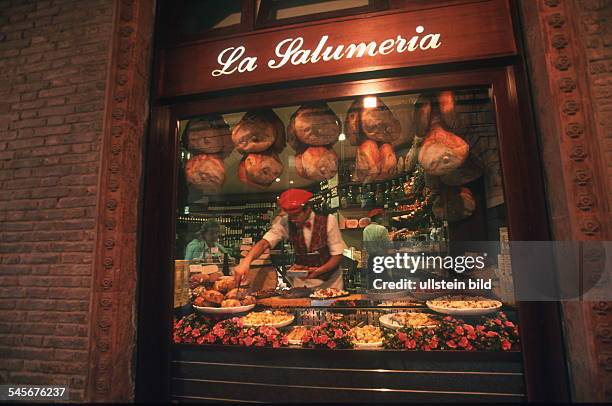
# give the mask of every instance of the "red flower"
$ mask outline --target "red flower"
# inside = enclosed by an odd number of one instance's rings
[[[501,345],[502,350],[506,350],[504,351],[510,350],[512,346],[510,342],[507,340],[502,340]]]
[[[411,349],[416,348],[416,341],[413,339],[406,341],[406,345],[405,343],[406,348],[410,348]]]
[[[203,344],[204,342],[205,337],[203,336],[199,336],[201,337],[198,337],[196,341],[198,345],[199,344]]]
[[[247,346],[251,346],[252,345],[254,340],[253,339],[251,336],[247,336],[244,340],[244,344]]]
[[[497,319],[493,319],[493,322],[498,325],[502,325],[502,324],[501,320]]]
[[[397,335],[398,339],[402,341],[406,341],[407,337],[406,333],[402,332],[398,332]]]
[[[334,338],[337,339],[343,337],[344,334],[343,334],[342,330],[338,329],[335,329],[334,332]]]
[[[447,340],[449,341],[446,341],[447,346],[451,348],[457,348],[457,344],[452,340]]]
[[[329,337],[326,335],[321,335],[319,338],[319,343],[324,344],[325,344],[329,341]]]
[[[330,349],[334,349],[336,347],[336,343],[333,341],[329,341],[328,343],[327,341],[327,345]]]
[[[499,334],[496,332],[492,331],[488,331],[487,333],[486,331],[486,336],[491,338],[494,337],[498,336]]]
[[[514,323],[513,323],[510,321],[505,321],[504,324],[507,327],[513,327],[515,326]]]
[[[462,337],[459,342],[458,345],[464,348],[466,348],[469,344],[469,342],[467,338],[466,337]]]
[[[201,333],[200,329],[196,329],[192,330],[192,336],[194,337],[198,337],[202,334]]]
[[[464,333],[464,329],[460,326],[457,326],[455,329],[456,334],[461,335],[465,334]]]

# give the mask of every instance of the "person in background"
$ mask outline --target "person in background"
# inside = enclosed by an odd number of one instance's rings
[[[247,255],[234,270],[234,274],[237,280],[243,280],[248,272],[252,261],[258,258],[266,250],[274,247],[283,240],[291,240],[295,253],[295,264],[294,269],[305,269],[309,271],[308,275],[304,278],[289,278],[294,287],[325,288],[343,289],[342,270],[339,268],[343,252],[346,246],[342,238],[336,217],[332,215],[323,215],[315,214],[308,201],[314,195],[310,192],[299,189],[289,189],[281,194],[279,198],[279,205],[286,214],[274,221],[270,229],[260,241],[256,243]]]
[[[385,212],[382,208],[376,208],[371,210],[366,216],[370,218],[371,223],[363,229],[363,247],[366,254],[364,261],[367,265],[367,271],[368,287],[370,287],[369,280],[373,279],[370,271],[372,268],[372,261],[374,256],[387,255],[392,247],[391,243],[398,231],[390,232],[383,224]],[[392,274],[389,272],[388,277],[392,279]]]
[[[214,257],[221,257],[225,254],[229,254],[228,250],[220,244],[218,243],[220,232],[220,225],[216,220],[209,219],[202,225],[197,237],[190,242],[189,243],[186,248],[185,260],[204,259]]]

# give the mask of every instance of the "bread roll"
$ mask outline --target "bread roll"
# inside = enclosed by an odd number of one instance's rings
[[[206,290],[202,295],[203,298],[207,301],[212,303],[219,304],[224,300],[224,294],[216,290]]]
[[[247,306],[252,304],[256,304],[257,301],[255,297],[248,295],[241,299],[241,305],[243,306]]]
[[[224,308],[233,307],[237,307],[241,306],[241,302],[239,300],[233,299],[226,299],[228,300],[223,300],[221,303],[221,307]]]
[[[231,290],[232,289],[236,288],[236,282],[233,276],[225,276],[216,281],[213,285],[213,289],[220,292],[224,294]]]
[[[185,166],[185,173],[187,182],[203,192],[215,193],[219,190],[225,181],[225,169],[222,161],[218,156],[206,154],[201,154],[194,156],[188,160]]]

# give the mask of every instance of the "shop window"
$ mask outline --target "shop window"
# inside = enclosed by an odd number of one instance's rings
[[[174,341],[178,343],[252,345],[253,333],[266,346],[298,345],[302,336],[320,335],[303,344],[308,347],[325,347],[326,323],[337,323],[338,337],[332,338],[333,348],[407,349],[428,350],[440,340],[449,340],[448,330],[459,321],[446,315],[468,316],[470,325],[496,329],[490,319],[511,319],[502,329],[503,347],[487,339],[484,329],[462,340],[460,347],[445,344],[437,349],[474,351],[482,350],[515,351],[519,348],[509,254],[501,243],[508,238],[495,112],[488,88],[362,96],[247,111],[210,114],[188,118],[178,123],[181,144],[175,254],[175,308],[177,312]],[[340,266],[313,284],[306,283],[309,263],[297,238],[277,242],[252,262],[249,273],[244,276],[249,286],[239,290],[231,274],[273,225],[290,221],[278,200],[282,193],[296,187],[313,193],[309,203],[319,220],[333,218],[345,245]],[[375,258],[381,252],[450,259],[450,265],[435,260],[413,270],[394,264],[377,275]],[[366,228],[374,220],[387,229],[389,245],[373,245]],[[421,327],[433,338],[410,348],[406,343],[406,334],[418,335]],[[274,326],[274,333],[242,330],[241,324]],[[490,281],[490,286],[468,286],[466,277]],[[317,251],[312,263],[327,257],[327,247]],[[465,275],[462,268],[466,263],[479,264]],[[223,336],[212,330],[215,323],[222,323]],[[466,285],[452,285],[463,279]]]

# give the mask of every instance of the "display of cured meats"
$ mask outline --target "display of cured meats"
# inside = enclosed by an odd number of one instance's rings
[[[345,120],[345,131],[351,145],[357,145],[365,138],[384,143],[395,143],[401,136],[401,123],[394,117],[393,113],[380,98],[376,98],[376,105],[373,107],[365,107],[363,97],[354,101],[350,107]]]
[[[384,180],[388,179],[392,177],[396,174],[397,168],[397,159],[392,145],[387,143],[383,143],[379,148],[380,164],[380,171],[378,177],[379,180]]]
[[[444,184],[452,186],[460,186],[471,182],[483,175],[483,165],[475,156],[469,156],[463,165],[449,173],[440,177],[440,179]]]
[[[465,187],[452,187],[444,190],[434,203],[432,210],[435,217],[446,220],[450,222],[459,221],[464,219],[472,215],[476,208],[476,201],[471,191]]]
[[[304,148],[304,146],[327,146],[336,143],[341,132],[341,122],[337,116],[325,102],[312,103],[301,106],[291,117],[287,130],[288,139],[293,148],[300,153]]]
[[[365,140],[358,148],[356,153],[355,168],[355,180],[359,182],[369,183],[374,181],[387,179],[395,174],[397,169],[397,158],[392,146],[386,143],[379,146],[374,140]]]
[[[188,160],[185,166],[185,173],[187,182],[203,192],[214,192],[218,191],[225,181],[225,170],[223,162],[217,155],[201,154],[192,157]]]
[[[415,104],[413,119],[415,133],[416,137],[424,137],[429,129],[431,121],[432,109],[431,96],[429,93],[420,95]]]
[[[267,151],[268,149],[272,149],[276,152],[280,152],[285,146],[285,132],[283,123],[277,115],[270,109],[264,110],[256,110],[247,112],[234,128],[231,135],[231,139],[237,151],[244,154]]]
[[[274,182],[276,178],[280,176],[283,171],[283,165],[277,154],[273,152],[267,152],[263,153],[252,153],[245,156],[241,162],[238,169],[238,177],[243,183],[258,186],[269,186]]]
[[[460,137],[450,132],[443,129],[439,123],[433,123],[420,149],[418,157],[419,162],[426,173],[437,176],[446,175],[462,165],[468,157],[469,151],[469,145]]]
[[[365,136],[373,140],[386,143],[392,143],[401,137],[401,124],[394,116],[392,112],[381,99],[376,98],[376,107],[363,108],[361,114],[361,127]]]
[[[221,115],[210,115],[190,120],[188,123],[183,136],[183,146],[193,154],[221,154],[223,157],[229,155],[233,149],[230,128]]]
[[[326,147],[316,147],[312,146],[307,148],[303,153],[296,155],[295,160],[295,164],[296,170],[299,176],[307,179],[320,181],[329,179],[335,176],[338,170],[338,157],[336,153],[333,149]]]

